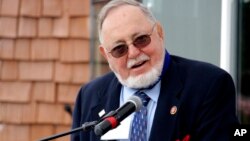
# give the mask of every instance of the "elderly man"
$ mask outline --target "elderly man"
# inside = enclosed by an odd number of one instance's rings
[[[99,32],[100,44],[99,48],[100,52],[107,60],[112,72],[94,80],[82,87],[76,100],[73,117],[73,128],[79,127],[84,123],[90,121],[95,121],[100,119],[98,113],[103,110],[107,113],[118,108],[131,96],[135,94],[141,96],[146,97],[146,103],[143,103],[143,109],[131,115],[129,125],[129,136],[124,140],[137,141],[171,141],[184,140],[215,141],[230,140],[230,128],[239,123],[235,114],[235,89],[232,79],[228,73],[217,67],[207,63],[190,60],[175,56],[169,54],[164,46],[164,35],[162,26],[145,6],[138,2],[131,0],[113,0],[103,7],[99,15]],[[99,141],[101,136],[97,136],[93,131],[76,133],[71,136],[71,141]],[[146,117],[142,119],[139,117]]]

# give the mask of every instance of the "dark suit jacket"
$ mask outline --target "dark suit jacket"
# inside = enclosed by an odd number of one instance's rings
[[[161,88],[156,110],[150,136],[149,141],[173,141],[186,139],[190,137],[191,140],[204,141],[227,141],[231,135],[228,130],[234,125],[238,124],[235,107],[235,88],[231,77],[228,73],[213,65],[201,62],[190,60],[175,56],[171,56],[171,61],[168,70],[163,76],[161,82]],[[84,123],[88,121],[94,121],[99,119],[98,113],[104,109],[106,113],[119,107],[119,102],[121,85],[113,73],[109,73],[95,80],[94,80],[82,87],[76,100],[73,117],[73,128],[79,127]],[[96,136],[93,131],[88,132],[80,132],[76,133],[71,136],[71,141],[99,141],[101,138]],[[174,114],[170,114],[170,111],[173,106],[177,106],[177,112]]]

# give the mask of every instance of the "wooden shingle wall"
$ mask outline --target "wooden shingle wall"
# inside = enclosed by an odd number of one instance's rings
[[[90,77],[89,55],[90,49],[89,19],[90,5],[90,0],[0,0],[0,141],[33,141],[61,132],[69,130],[71,125],[71,116],[64,109],[65,104],[73,106],[76,95],[81,85],[89,81]],[[69,136],[57,139],[57,141],[69,140]]]

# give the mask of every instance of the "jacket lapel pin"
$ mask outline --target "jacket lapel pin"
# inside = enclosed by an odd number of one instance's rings
[[[170,109],[170,114],[172,115],[176,114],[177,110],[177,108],[178,107],[174,106]]]

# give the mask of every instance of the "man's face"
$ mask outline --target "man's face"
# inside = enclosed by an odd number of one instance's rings
[[[131,77],[137,77],[149,72],[158,64],[162,62],[164,53],[163,40],[163,36],[162,29],[160,25],[156,23],[152,23],[142,12],[139,8],[133,6],[129,6],[125,5],[127,6],[122,6],[118,8],[111,10],[106,18],[103,23],[102,28],[101,34],[102,38],[102,43],[100,46],[100,50],[102,54],[107,60],[111,68],[115,73],[119,75],[120,79],[125,80]],[[138,48],[133,44],[136,39],[142,35],[150,35],[151,41],[146,47]],[[117,58],[113,56],[110,52],[111,50],[121,44],[124,45],[124,44],[128,46],[128,51],[122,56]]]

